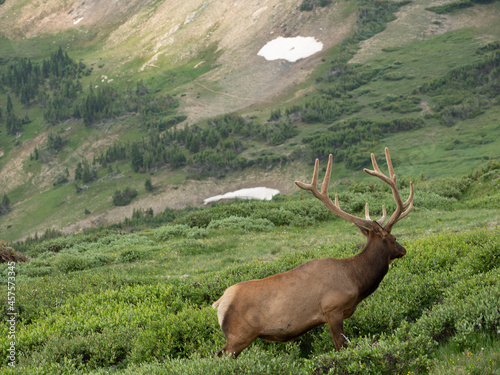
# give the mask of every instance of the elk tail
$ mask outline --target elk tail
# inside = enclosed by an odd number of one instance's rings
[[[222,297],[220,298],[212,304],[212,308],[214,309],[218,308],[219,305],[222,298]]]

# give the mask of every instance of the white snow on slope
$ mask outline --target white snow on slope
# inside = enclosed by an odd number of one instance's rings
[[[323,49],[323,43],[319,42],[313,37],[299,37],[289,38],[279,37],[269,42],[258,51],[258,56],[261,56],[270,61],[280,59],[284,59],[291,62],[296,62],[297,60],[311,56]]]
[[[233,192],[229,192],[224,194],[211,197],[204,200],[205,205],[209,203],[221,200],[228,199],[232,199],[236,198],[243,199],[271,200],[273,196],[279,194],[279,190],[263,187],[258,187],[254,188],[247,188],[238,190]]]

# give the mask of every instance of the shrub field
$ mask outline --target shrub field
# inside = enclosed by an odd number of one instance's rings
[[[153,225],[128,219],[126,227],[103,228],[71,236],[11,246],[29,255],[31,262],[3,263],[0,291],[3,324],[0,328],[1,374],[200,374],[449,374],[498,374],[500,366],[500,243],[498,189],[499,173],[498,164],[491,164],[465,177],[428,180],[417,176],[414,212],[395,226],[394,233],[407,250],[407,256],[394,262],[377,291],[360,304],[354,315],[344,323],[349,346],[336,353],[327,325],[318,327],[291,343],[268,343],[258,339],[236,359],[211,357],[226,343],[212,305],[229,285],[245,280],[264,277],[288,270],[310,259],[325,257],[347,257],[358,253],[363,245],[363,238],[352,225],[333,216],[327,209],[304,193],[289,197],[278,197],[270,202],[233,202],[195,210],[185,210],[169,216],[173,221]],[[339,199],[345,210],[361,213],[365,201],[369,201],[373,217],[383,201],[391,209],[391,193],[378,185],[351,184],[340,189]],[[15,301],[8,300],[8,277],[15,275]],[[14,310],[16,314],[14,332],[7,314]],[[15,348],[15,368],[9,358],[13,341]]]

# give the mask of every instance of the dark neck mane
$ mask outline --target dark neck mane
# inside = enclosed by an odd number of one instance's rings
[[[389,270],[389,264],[387,250],[381,241],[369,239],[369,240],[362,252],[352,258],[353,272],[355,280],[360,290],[360,297],[364,298],[373,293]]]

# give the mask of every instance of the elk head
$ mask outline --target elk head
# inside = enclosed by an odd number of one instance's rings
[[[211,306],[218,309],[218,320],[228,342],[217,354],[229,353],[236,356],[257,337],[271,341],[290,341],[318,325],[328,323],[336,349],[340,350],[346,343],[343,328],[343,319],[349,318],[354,312],[359,302],[375,291],[387,272],[392,261],[407,254],[405,248],[399,244],[391,233],[393,225],[408,214],[413,206],[413,184],[410,182],[410,196],[404,203],[400,196],[388,149],[385,150],[389,173],[389,177],[381,172],[372,153],[373,170],[364,169],[365,172],[379,178],[390,186],[396,203],[396,209],[387,221],[386,207],[382,206],[383,216],[378,220],[371,220],[367,203],[365,207],[365,219],[356,217],[340,209],[337,194],[333,203],[329,196],[328,189],[332,167],[332,154],[329,160],[321,191],[317,190],[319,161],[316,160],[312,181],[308,184],[296,181],[296,185],[300,188],[309,191],[329,209],[337,215],[355,224],[367,238],[367,243],[362,252],[353,257],[344,259],[328,258],[311,260],[289,271],[258,280],[252,280],[239,283],[227,288],[222,297]]]

